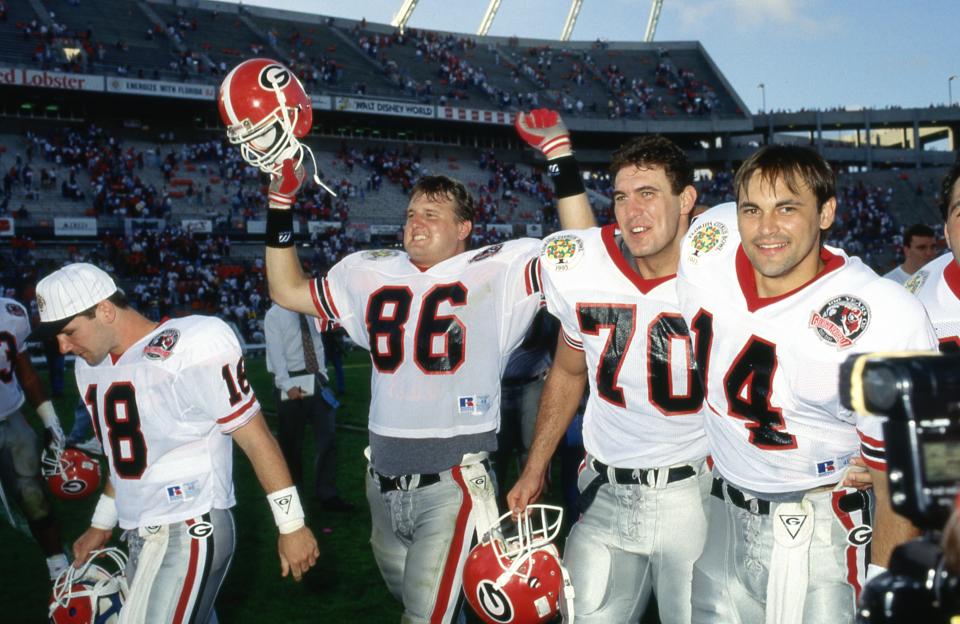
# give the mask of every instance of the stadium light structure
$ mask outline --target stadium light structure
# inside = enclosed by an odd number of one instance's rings
[[[948,106],[951,107],[953,106],[952,93],[952,81],[959,77],[956,75],[951,75],[948,79]]]
[[[762,105],[761,112],[765,113],[767,112],[766,108],[765,85],[764,83],[759,83],[757,86],[758,89],[760,89],[762,98]]]
[[[561,41],[569,41],[573,31],[582,4],[582,0],[572,0],[570,8],[567,15],[560,38]]]
[[[401,33],[405,30],[405,27],[418,3],[418,0],[404,0],[402,5],[395,15],[391,22],[391,25],[399,29]]]
[[[652,42],[654,39],[663,3],[663,0],[652,0],[646,29],[643,41],[646,42]]]
[[[501,3],[501,0],[490,0],[477,32],[477,36],[486,36],[492,24]]]

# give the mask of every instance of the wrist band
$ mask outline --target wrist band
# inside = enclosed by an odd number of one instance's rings
[[[304,519],[305,515],[295,486],[291,486],[266,495],[280,534],[286,534],[291,533],[305,526]]]
[[[266,247],[287,248],[294,246],[293,233],[293,215],[291,210],[287,209],[267,209],[266,232]]]
[[[118,513],[114,499],[102,493],[99,498],[93,515],[91,519],[91,526],[103,530],[111,530],[118,524]]]
[[[50,400],[46,400],[36,407],[36,411],[45,428],[50,428],[55,425],[59,425],[59,420],[52,403]]]
[[[585,189],[576,159],[571,154],[547,161],[547,173],[553,182],[557,199],[561,199],[584,193]]]

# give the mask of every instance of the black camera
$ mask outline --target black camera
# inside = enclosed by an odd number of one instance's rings
[[[858,621],[864,624],[950,622],[952,617],[960,616],[960,579],[945,569],[943,551],[939,545],[940,533],[953,510],[960,483],[960,355],[943,355],[934,353],[912,354],[871,354],[851,356],[841,367],[840,393],[842,405],[859,413],[886,417],[883,425],[891,502],[894,510],[925,531],[924,537],[899,546],[892,555],[888,571],[872,580],[861,593]]]

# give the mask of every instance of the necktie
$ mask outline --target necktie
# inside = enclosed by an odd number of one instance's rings
[[[299,319],[304,356],[305,368],[308,373],[319,374],[321,371],[310,330],[307,317],[303,314],[298,314]]]

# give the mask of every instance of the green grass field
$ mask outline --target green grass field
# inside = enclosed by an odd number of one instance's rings
[[[345,363],[348,389],[338,413],[338,433],[338,482],[342,495],[358,507],[353,513],[323,513],[315,501],[304,498],[308,523],[318,538],[322,555],[317,565],[299,584],[281,577],[276,548],[277,532],[264,495],[246,458],[238,450],[235,462],[237,545],[232,566],[218,599],[217,610],[221,623],[247,623],[282,622],[286,623],[349,622],[353,624],[399,621],[400,604],[388,593],[376,567],[368,544],[370,522],[363,490],[364,457],[370,366],[366,352],[350,353]],[[5,547],[0,560],[0,605],[0,621],[9,624],[33,624],[45,621],[50,588],[43,556],[35,542],[0,519],[0,541]],[[88,525],[96,501],[94,497],[79,502],[56,501],[65,544],[70,544]],[[274,430],[272,382],[262,357],[248,359],[247,372]],[[77,394],[72,375],[68,372],[66,396],[55,401],[66,431],[71,426]],[[313,457],[312,437],[307,435],[304,459]]]
[[[304,498],[307,521],[319,540],[321,559],[299,584],[281,577],[276,547],[277,531],[263,493],[248,461],[238,449],[235,460],[237,544],[233,564],[217,601],[217,614],[222,624],[305,623],[377,624],[399,622],[402,607],[388,592],[376,566],[369,545],[370,519],[363,489],[366,461],[362,453],[367,443],[366,425],[370,392],[370,361],[365,351],[354,351],[345,357],[347,395],[343,396],[337,418],[338,485],[342,496],[358,507],[353,513],[324,513],[315,500]],[[0,624],[33,624],[46,621],[46,611],[51,589],[43,556],[34,540],[0,520],[0,544],[5,545],[0,560]],[[97,498],[80,501],[55,501],[66,547],[87,528]],[[249,357],[246,369],[272,428],[276,430],[271,379],[262,357]],[[78,397],[71,370],[67,372],[66,395],[55,402],[65,430],[69,431]],[[312,436],[306,436],[304,462],[313,457]],[[652,603],[643,623],[656,624],[655,607]],[[544,502],[559,503],[555,492]],[[509,483],[517,476],[511,469],[506,477]],[[479,621],[469,614],[468,622]],[[118,545],[120,530],[114,533]]]

